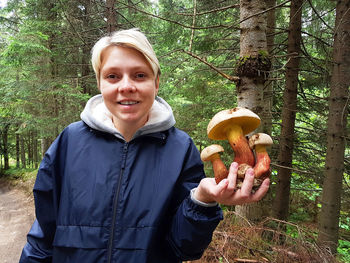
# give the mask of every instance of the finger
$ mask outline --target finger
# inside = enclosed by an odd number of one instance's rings
[[[254,180],[254,170],[250,168],[250,169],[247,170],[245,176],[243,183],[242,182],[241,193],[242,195],[248,197],[251,195],[251,191],[253,186]]]
[[[269,188],[270,180],[269,178],[266,178],[262,183],[258,190],[256,191],[252,197],[252,202],[255,202],[260,200],[264,197],[267,192]]]
[[[233,162],[230,167],[229,173],[227,178],[229,182],[228,186],[228,190],[234,190],[236,186],[237,176],[238,167],[238,163],[234,162]]]
[[[226,178],[220,181],[213,190],[213,195],[217,197],[218,196],[227,188],[228,184],[229,183],[227,178]]]

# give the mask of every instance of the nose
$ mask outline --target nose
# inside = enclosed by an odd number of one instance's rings
[[[136,88],[133,82],[128,76],[124,76],[122,80],[119,82],[120,86],[119,85],[118,91],[122,93],[125,92],[127,92],[132,93],[136,91]]]

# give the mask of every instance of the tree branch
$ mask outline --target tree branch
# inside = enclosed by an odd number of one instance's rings
[[[195,58],[205,64],[218,73],[225,78],[231,81],[237,82],[240,78],[236,76],[231,76],[223,72],[216,67],[210,63],[208,62],[204,59],[198,56],[191,52],[183,50],[180,50],[183,52]]]
[[[195,27],[196,20],[197,4],[196,0],[193,0],[193,18],[192,29],[190,41],[189,48],[190,53],[192,49],[193,40],[195,31],[194,27]]]
[[[117,2],[123,5],[133,9],[139,12],[155,18],[157,18],[171,23],[176,24],[182,27],[190,29],[194,29],[201,30],[206,29],[223,28],[227,28],[230,26],[224,25],[216,25],[204,27],[195,27],[186,25],[173,20],[162,17],[148,12],[142,10],[135,7],[136,6],[131,6],[122,2],[118,1]]]
[[[334,32],[334,29],[327,24],[323,19],[322,16],[319,15],[317,11],[313,6],[311,1],[309,0],[308,1],[308,2],[313,11],[322,22],[333,32]]]
[[[65,18],[68,22],[72,28],[75,33],[78,37],[83,43],[85,46],[86,44],[86,43],[82,36],[78,33],[74,26],[69,19],[67,14],[66,14],[65,10],[62,10],[63,14]],[[60,3],[62,7],[64,6],[61,0],[59,0]]]
[[[221,7],[214,9],[206,11],[196,13],[198,14],[196,15],[203,15],[217,12],[222,11],[224,11],[231,8],[239,8],[239,4],[232,4],[234,5],[224,6],[226,7]],[[183,13],[177,13],[178,15],[187,16],[193,16],[193,14]]]
[[[271,166],[282,168],[287,169],[301,173],[313,175],[314,173],[309,172],[305,171],[304,171],[290,167],[279,165],[275,163],[271,163]]]
[[[257,13],[251,15],[245,18],[240,21],[239,20],[239,24],[255,16],[257,16],[263,14],[281,6],[282,6],[291,1],[292,0],[288,0],[284,2],[273,7],[269,8]]]

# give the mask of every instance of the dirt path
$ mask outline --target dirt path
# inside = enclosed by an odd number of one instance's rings
[[[21,188],[9,186],[4,180],[0,180],[0,261],[4,263],[13,263],[18,262],[23,247],[26,242],[26,236],[34,220],[34,208],[32,195]]]

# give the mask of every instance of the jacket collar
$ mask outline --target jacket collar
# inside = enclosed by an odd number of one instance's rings
[[[104,103],[101,93],[89,99],[81,115],[81,119],[91,128],[95,130],[107,133],[112,134],[117,137],[124,140],[124,138],[121,133],[117,130],[113,124],[112,120],[112,116],[106,107]],[[134,135],[133,139],[143,135],[154,134],[165,131],[174,126],[175,122],[174,116],[171,108],[167,102],[160,97],[156,97],[152,107],[150,113],[149,119],[146,124],[137,131]]]

